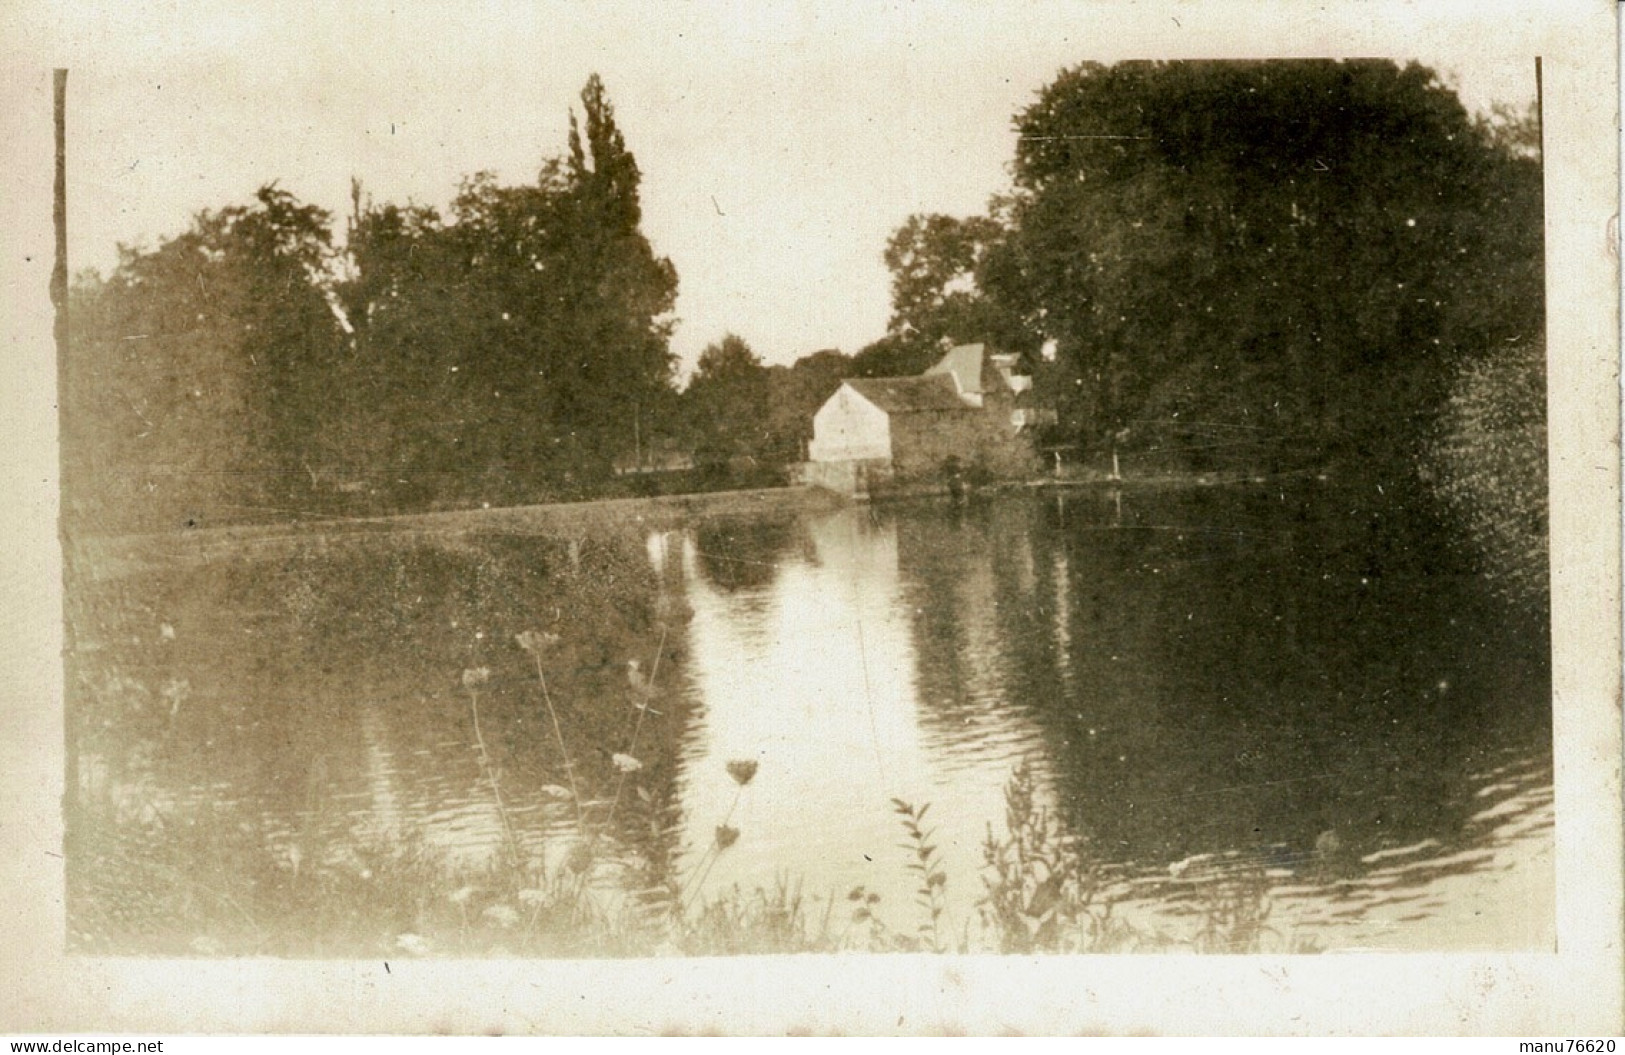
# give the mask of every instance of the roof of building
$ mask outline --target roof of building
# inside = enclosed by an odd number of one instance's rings
[[[946,374],[932,374],[916,377],[894,378],[849,379],[844,382],[878,408],[890,414],[921,412],[975,411],[959,397],[952,377]]]
[[[981,342],[956,346],[948,351],[940,361],[925,371],[924,376],[951,376],[959,392],[969,396],[1008,390],[1010,386],[988,352],[987,346]]]

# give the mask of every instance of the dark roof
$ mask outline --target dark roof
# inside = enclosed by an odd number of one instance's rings
[[[976,410],[959,398],[953,378],[946,373],[926,376],[899,378],[847,379],[845,383],[877,407],[890,414],[936,411],[972,411]]]

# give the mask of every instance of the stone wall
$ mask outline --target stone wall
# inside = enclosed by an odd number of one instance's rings
[[[888,459],[858,459],[837,461],[808,461],[797,466],[794,473],[794,482],[800,485],[817,487],[851,497],[865,497],[877,485],[882,485],[890,481],[893,474]]]
[[[917,413],[897,416],[892,422],[893,469],[899,479],[925,479],[943,476],[945,463],[951,458],[956,460],[961,472],[968,473],[981,470],[996,478],[1021,478],[1035,471],[1036,461],[1028,443],[1008,424],[1009,412],[990,409],[985,411]]]

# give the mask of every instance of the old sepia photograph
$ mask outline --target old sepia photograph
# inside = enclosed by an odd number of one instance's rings
[[[61,549],[61,944],[69,957],[198,962],[609,961],[836,955],[850,963],[1144,954],[1307,959],[1344,954],[1557,954],[1559,934],[1548,364],[1548,57],[1425,36],[1372,52],[1190,54],[1091,31],[1095,7],[949,4],[843,19],[813,5],[512,5],[491,23],[411,3],[359,17],[307,10],[285,30],[266,7],[215,5],[158,59],[58,65],[50,78],[56,164],[54,308]]]

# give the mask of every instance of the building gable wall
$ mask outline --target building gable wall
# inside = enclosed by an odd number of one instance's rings
[[[829,461],[887,459],[892,457],[892,430],[889,416],[849,386],[844,383],[814,415],[814,438],[809,447],[809,458],[814,461]]]
[[[871,477],[878,473],[900,480],[940,480],[950,464],[965,472],[982,472],[998,478],[1020,478],[1035,470],[1034,456],[1014,417],[1016,394],[990,357],[985,356],[981,345],[957,349],[926,374],[914,379],[878,379],[842,384],[814,415],[814,438],[808,449],[810,462],[826,466],[837,463],[863,463],[863,472]],[[949,393],[923,380],[952,373]],[[967,391],[960,374],[973,379],[974,390]],[[973,347],[975,359],[966,354]]]

